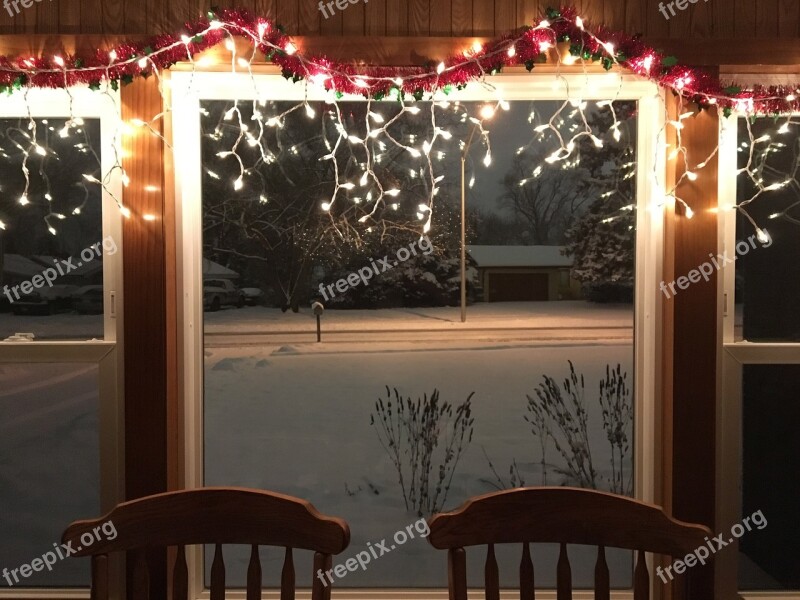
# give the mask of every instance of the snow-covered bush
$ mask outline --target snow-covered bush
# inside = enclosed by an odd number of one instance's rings
[[[426,394],[414,400],[409,396],[402,396],[395,387],[392,391],[386,386],[386,399],[380,398],[376,401],[375,411],[370,420],[377,432],[378,437],[396,470],[406,509],[421,517],[439,512],[445,504],[452,480],[462,454],[472,441],[474,418],[471,413],[472,393],[458,406],[440,400],[439,390],[434,389],[430,397]]]

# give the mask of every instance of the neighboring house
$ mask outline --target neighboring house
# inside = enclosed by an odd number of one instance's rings
[[[563,246],[468,246],[468,252],[477,264],[483,289],[483,300],[487,302],[544,301],[577,299],[581,297],[581,285],[571,277],[572,258],[562,254]]]
[[[239,274],[236,272],[213,261],[203,258],[203,280],[214,279],[218,279],[235,280],[239,278]]]
[[[40,264],[39,272],[56,265],[61,264],[64,271],[69,271],[59,278],[59,283],[81,286],[94,285],[103,285],[103,262],[102,257],[95,256],[92,260],[84,263],[79,254],[71,258],[71,266],[67,267],[61,260],[51,256],[45,255],[35,255],[30,258]]]

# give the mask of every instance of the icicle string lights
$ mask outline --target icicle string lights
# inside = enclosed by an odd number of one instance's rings
[[[451,133],[437,126],[437,92],[448,93],[476,80],[491,89],[486,78],[508,66],[523,65],[530,70],[555,46],[568,46],[569,53],[558,64],[601,62],[606,69],[621,66],[678,94],[682,108],[692,102],[704,108],[715,108],[725,114],[787,114],[800,110],[800,85],[745,88],[727,85],[702,70],[687,67],[647,46],[639,38],[588,26],[572,7],[547,11],[546,18],[535,25],[482,44],[476,43],[461,53],[427,67],[359,67],[318,57],[306,57],[289,37],[267,19],[252,16],[246,11],[226,9],[187,25],[178,35],[158,35],[145,42],[126,43],[88,55],[53,55],[34,57],[0,57],[0,91],[41,87],[66,89],[68,94],[71,86],[84,85],[107,92],[140,77],[157,76],[162,87],[160,72],[183,60],[191,63],[193,72],[205,65],[196,55],[223,42],[231,54],[231,69],[246,68],[256,88],[252,67],[260,53],[280,67],[285,77],[321,87],[333,94],[333,120],[339,133],[326,159],[333,159],[336,179],[332,197],[320,207],[330,213],[340,196],[356,186],[353,181],[342,181],[336,154],[345,143],[363,149],[361,187],[375,186],[371,210],[359,219],[360,223],[373,219],[387,196],[395,196],[400,190],[385,189],[375,170],[376,157],[370,142],[381,136],[425,163],[430,192],[423,231],[430,230],[434,197],[443,176],[436,173],[431,157],[437,140],[447,140]],[[420,110],[408,101],[430,100],[432,136],[417,147],[397,139],[367,110],[365,138],[346,131],[337,101],[347,94],[366,97],[371,106],[372,100],[393,99],[401,108],[392,121]],[[599,147],[604,143],[585,120],[586,101],[570,99],[547,124],[535,127],[534,132],[552,131],[560,146],[545,161],[566,163],[583,136]],[[282,114],[261,120],[254,101],[255,135],[235,103],[229,117],[235,117],[241,133],[231,149],[218,153],[219,157],[238,161],[239,173],[232,183],[235,192],[241,190],[252,169],[245,165],[238,151],[243,143],[260,147],[263,162],[274,160],[262,143],[265,127],[280,127],[287,114],[302,109],[311,116],[315,112],[307,100]],[[682,119],[666,123],[677,130],[677,145],[669,153],[672,159],[682,156],[687,167],[677,183],[657,204],[672,200],[682,203],[689,218],[693,212],[675,193],[678,184],[693,179],[717,152],[693,166],[681,141]],[[567,141],[554,121],[569,106],[578,111],[584,126]],[[115,165],[100,178],[86,173],[86,181],[106,187],[113,172],[118,170],[125,186],[129,182],[115,146]],[[491,162],[488,132],[483,125],[486,116],[464,116],[475,125],[486,148],[485,163]],[[757,173],[748,166],[745,171],[759,187],[756,195],[740,204],[741,210],[765,192],[778,189],[777,184],[759,185]],[[234,36],[246,39],[253,50],[245,55],[237,54]],[[125,126],[144,127],[159,136],[152,124],[170,109],[148,121],[132,123]],[[614,116],[613,135],[618,142],[620,129],[611,99],[605,104]],[[23,174],[29,183],[28,157],[37,147],[24,148]],[[68,135],[76,120],[69,118],[62,133]],[[500,98],[494,107],[484,107],[487,111],[508,105]],[[789,116],[781,129],[786,131],[795,124]]]

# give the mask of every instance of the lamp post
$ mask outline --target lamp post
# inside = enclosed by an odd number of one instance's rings
[[[489,105],[485,105],[481,110],[481,121],[475,124],[472,129],[469,137],[461,153],[461,225],[460,260],[460,299],[461,321],[462,323],[466,321],[466,160],[476,132],[482,125],[484,120],[491,119],[494,115],[494,108]]]

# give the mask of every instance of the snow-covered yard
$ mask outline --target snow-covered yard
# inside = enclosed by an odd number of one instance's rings
[[[69,364],[0,364],[0,508],[0,568],[15,569],[52,549],[67,525],[75,519],[95,517],[100,513],[97,368],[91,365]],[[35,573],[25,581],[27,585],[85,585],[89,580],[89,565],[87,560],[58,561],[52,572]],[[6,580],[0,579],[0,587],[7,586]]]
[[[369,422],[376,401],[390,386],[415,399],[438,388],[444,401],[459,405],[473,392],[474,438],[458,465],[444,507],[453,509],[467,497],[495,489],[496,480],[488,461],[507,484],[510,464],[515,460],[527,485],[543,484],[539,444],[525,419],[528,396],[547,373],[559,381],[568,375],[568,360],[585,376],[591,452],[601,481],[610,474],[609,451],[597,399],[599,381],[607,365],[621,364],[633,385],[632,307],[563,302],[559,303],[480,304],[469,307],[467,324],[460,323],[458,308],[328,311],[323,318],[324,343],[313,343],[314,319],[307,308],[298,314],[257,307],[206,313],[205,386],[205,484],[247,485],[276,490],[310,499],[321,511],[348,519],[353,533],[351,547],[340,560],[353,556],[369,542],[378,542],[419,519],[413,511],[406,510],[395,470]],[[79,373],[75,366],[1,365],[0,420],[4,425],[0,442],[0,532],[3,538],[0,566],[16,567],[47,550],[70,520],[97,514],[97,420],[96,369]],[[336,587],[445,586],[446,558],[418,538],[371,564],[365,573],[352,573]],[[99,337],[96,317],[69,315],[18,317],[0,313],[0,332],[45,331],[40,337]],[[67,561],[50,575],[30,583],[76,583],[86,579],[85,561]],[[556,553],[537,551],[540,585],[552,584]],[[551,446],[547,456],[549,485],[569,482],[554,469],[564,463]],[[589,584],[594,556],[586,558],[575,571],[575,583]],[[265,553],[265,572],[274,577],[279,572],[281,556]],[[235,573],[242,574],[247,556],[225,554]],[[311,564],[298,555],[298,572],[306,585]],[[472,572],[480,574],[482,557],[472,552]],[[620,573],[628,573],[625,556],[615,558]],[[56,447],[41,447],[41,440],[57,440]],[[510,584],[516,579],[510,570],[503,575]],[[59,490],[59,501],[53,502],[51,490]]]
[[[494,344],[489,341],[463,341],[458,348],[395,350],[390,342],[370,346],[341,344],[273,345],[206,349],[205,366],[205,463],[206,485],[243,485],[275,490],[310,499],[320,511],[345,518],[351,523],[352,543],[344,558],[353,556],[370,542],[376,543],[417,520],[417,515],[405,508],[396,473],[369,420],[378,397],[386,397],[386,385],[416,399],[438,388],[444,400],[460,405],[473,391],[474,437],[457,470],[444,507],[452,509],[472,495],[493,491],[497,482],[486,457],[490,458],[498,474],[507,482],[512,461],[516,460],[527,485],[542,485],[539,444],[525,419],[527,400],[544,373],[559,381],[568,375],[568,359],[584,374],[591,450],[600,479],[610,476],[610,452],[597,399],[599,382],[607,365],[621,363],[632,386],[632,349],[630,343],[598,342],[593,345]],[[370,565],[367,571],[349,574],[337,587],[445,586],[446,582],[446,557],[423,541],[415,539]],[[541,585],[551,584],[555,571],[556,553],[542,551],[537,558]],[[551,466],[547,483],[557,485],[570,482],[552,469],[563,462],[552,447],[545,458]],[[589,585],[594,557],[587,556],[575,570],[575,584]],[[471,553],[474,584],[482,583],[482,553]],[[624,583],[628,565],[624,556],[616,556],[618,583]],[[513,548],[506,580],[510,585],[516,581],[511,565],[517,564],[519,548]],[[243,553],[234,560],[241,575],[248,559]],[[279,556],[275,555],[273,573],[279,572]],[[298,573],[309,573],[303,562]]]

